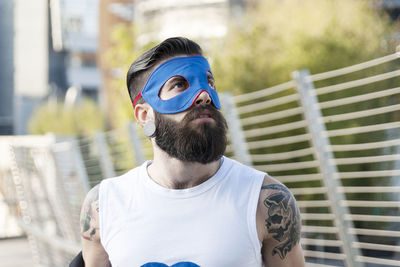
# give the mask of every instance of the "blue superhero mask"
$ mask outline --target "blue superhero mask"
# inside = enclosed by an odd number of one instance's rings
[[[216,90],[210,87],[207,77],[207,72],[211,72],[210,66],[205,58],[199,55],[193,55],[195,56],[181,57],[177,57],[162,63],[152,72],[140,94],[136,98],[133,104],[134,107],[140,97],[143,97],[146,102],[150,104],[153,109],[160,113],[178,113],[186,110],[191,107],[201,92],[206,91],[209,95],[214,106],[218,109],[220,109],[220,103]],[[182,76],[188,83],[188,88],[182,92],[168,100],[163,100],[159,97],[161,88],[168,80],[175,76]]]

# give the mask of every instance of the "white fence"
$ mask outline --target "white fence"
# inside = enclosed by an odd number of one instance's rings
[[[294,72],[292,81],[259,91],[233,97],[228,94],[222,95],[223,111],[228,120],[230,141],[226,154],[260,170],[265,171],[287,185],[295,196],[302,212],[302,242],[308,266],[400,266],[400,86],[400,77],[398,53],[364,63],[325,73],[310,75],[306,70]],[[46,266],[64,266],[79,249],[79,209],[86,191],[104,178],[118,175],[139,164],[152,156],[151,146],[131,122],[126,128],[97,134],[91,137],[71,140],[58,140],[50,146],[23,145],[13,144],[11,151],[14,160],[12,171],[21,217],[21,224],[28,234],[37,263]]]

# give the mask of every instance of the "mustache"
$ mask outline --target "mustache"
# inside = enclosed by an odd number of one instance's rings
[[[186,124],[195,119],[200,117],[204,111],[208,111],[207,114],[208,115],[215,120],[219,118],[220,118],[221,115],[219,111],[214,107],[210,105],[206,105],[208,106],[196,106],[190,109],[183,119],[181,123]]]

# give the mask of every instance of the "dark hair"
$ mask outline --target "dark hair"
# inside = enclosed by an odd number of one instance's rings
[[[127,73],[127,79],[126,79],[128,91],[132,102],[133,102],[144,86],[146,81],[152,70],[155,65],[162,60],[180,55],[192,55],[197,54],[202,55],[202,50],[200,46],[195,42],[183,37],[174,37],[167,39],[158,45],[152,48],[143,54],[133,62],[129,69]]]

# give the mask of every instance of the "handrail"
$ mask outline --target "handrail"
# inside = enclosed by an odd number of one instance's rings
[[[23,230],[29,234],[31,234],[37,238],[42,242],[49,244],[52,248],[58,249],[67,253],[71,255],[74,255],[78,253],[81,249],[81,245],[72,241],[66,240],[66,239],[59,236],[45,234],[42,228],[34,225],[25,224],[20,218],[19,220],[17,220],[18,224]]]
[[[310,76],[310,80],[315,81],[313,82],[317,81],[334,77],[343,75],[361,70],[385,63],[395,60],[399,58],[399,53],[395,53],[390,55],[385,56],[375,59],[358,64],[347,67],[342,68],[326,72],[317,74],[314,74]]]

